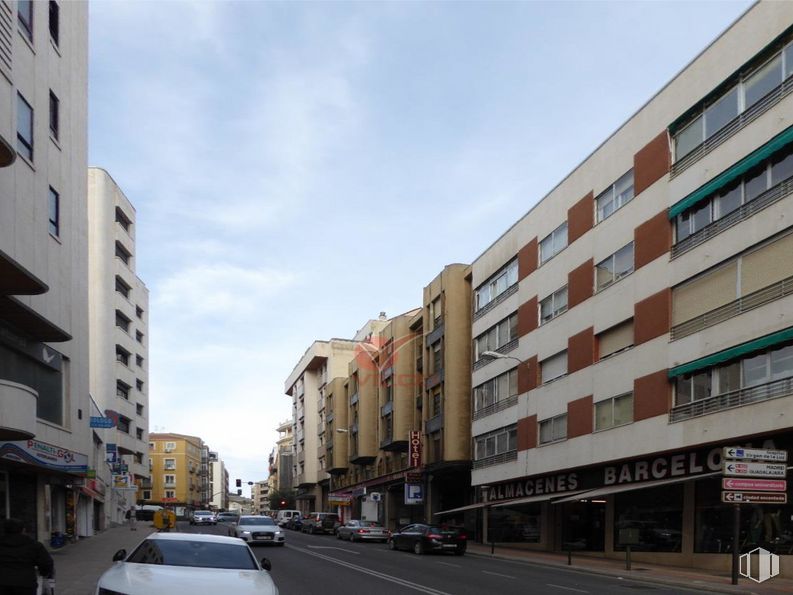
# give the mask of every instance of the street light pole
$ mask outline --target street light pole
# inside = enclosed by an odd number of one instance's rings
[[[510,359],[514,360],[520,364],[525,363],[524,361],[516,357],[503,354],[499,352],[495,351],[485,351],[481,353],[481,357],[486,357],[492,359]]]

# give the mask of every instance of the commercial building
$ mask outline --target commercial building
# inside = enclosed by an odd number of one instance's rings
[[[451,514],[482,512],[487,540],[549,550],[574,549],[605,557],[622,557],[630,539],[634,559],[700,567],[729,568],[733,506],[722,503],[722,447],[736,445],[793,449],[793,167],[793,3],[761,2],[751,8],[472,263],[473,309],[473,483],[483,499]],[[762,547],[782,555],[781,570],[791,572],[793,505],[744,505],[740,529],[741,548]]]
[[[114,427],[94,430],[102,437],[112,467],[113,477],[109,494],[112,502],[107,511],[110,522],[123,522],[126,510],[137,498],[135,488],[150,489],[148,457],[148,290],[136,273],[136,225],[135,209],[109,174],[103,169],[91,167],[88,171],[89,316],[90,342],[90,393],[97,402],[101,416],[113,420]]]
[[[143,490],[143,504],[152,504],[173,507],[177,515],[181,516],[191,510],[207,507],[208,498],[202,488],[202,454],[204,447],[202,439],[198,437],[173,433],[149,433],[149,453],[152,486],[150,490]]]
[[[104,459],[99,438],[88,428],[93,405],[89,395],[88,237],[86,192],[87,144],[87,66],[88,8],[86,3],[52,2],[0,2],[0,231],[0,517],[14,516],[23,520],[32,535],[47,542],[53,532],[87,536],[104,525],[105,486],[91,476]]]

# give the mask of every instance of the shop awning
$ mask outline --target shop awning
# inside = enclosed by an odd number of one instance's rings
[[[554,504],[579,501],[583,499],[590,499],[613,494],[631,491],[675,484],[723,474],[721,471],[707,473],[691,476],[644,482],[618,485],[607,486],[588,491],[581,492],[578,495],[561,498],[553,501]]]
[[[490,505],[495,508],[500,507],[505,507],[515,505],[534,503],[552,500],[556,502],[555,498],[564,498],[571,497],[577,494],[582,494],[588,492],[585,490],[580,490],[573,492],[568,492],[561,494],[554,493],[548,494],[538,495],[498,502]],[[576,500],[579,498],[574,498],[572,499]]]
[[[489,503],[483,502],[446,510],[443,511],[435,512],[434,515],[440,515],[449,514],[482,508],[489,505]]]

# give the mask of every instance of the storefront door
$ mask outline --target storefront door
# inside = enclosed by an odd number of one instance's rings
[[[565,551],[570,550],[603,552],[605,548],[605,501],[600,500],[594,501],[569,502],[562,505],[562,512],[561,516],[562,530],[561,548]]]

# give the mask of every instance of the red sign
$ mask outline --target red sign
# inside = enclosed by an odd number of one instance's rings
[[[786,491],[786,480],[780,480],[746,479],[740,478],[722,478],[722,489],[727,490],[769,491],[776,492],[782,492]]]
[[[422,454],[421,435],[419,431],[410,431],[410,438],[409,450],[410,454],[410,467],[421,467],[422,461]]]
[[[740,492],[724,491],[722,494],[722,501],[729,503],[781,504],[787,503],[787,493],[753,492]]]

